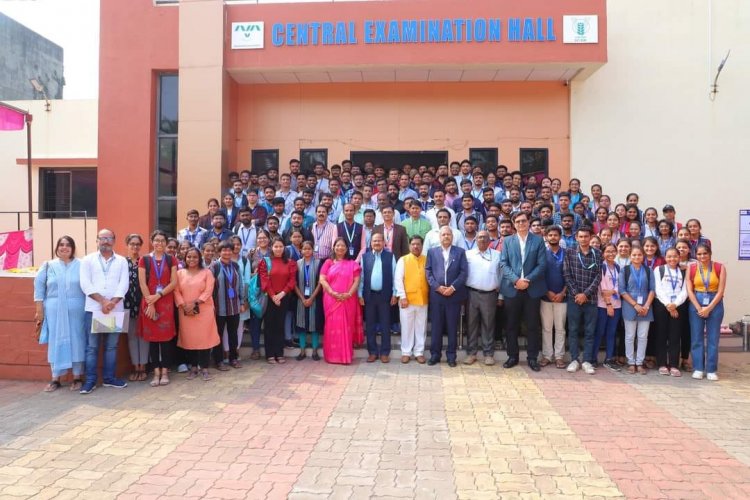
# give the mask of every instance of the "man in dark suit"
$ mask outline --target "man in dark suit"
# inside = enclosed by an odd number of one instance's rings
[[[397,299],[394,283],[394,279],[396,263],[392,253],[384,249],[384,239],[382,234],[377,233],[372,235],[371,244],[371,251],[364,254],[362,258],[362,276],[359,289],[360,304],[365,307],[365,326],[368,355],[367,362],[371,363],[380,358],[382,363],[388,363],[391,348],[390,333],[386,328],[381,337],[381,347],[377,346],[376,329],[376,324],[389,325],[391,317],[391,306],[396,305]]]
[[[442,353],[442,337],[445,332],[448,338],[448,344],[446,352],[449,367],[456,367],[457,335],[461,304],[466,300],[467,294],[465,283],[468,276],[468,262],[463,249],[452,245],[453,233],[450,227],[444,225],[439,232],[440,246],[432,248],[428,251],[425,269],[430,290],[429,302],[431,307],[430,317],[431,323],[431,338],[430,345],[431,355],[428,365],[433,366],[440,361]]]
[[[385,242],[385,249],[389,250],[394,256],[397,261],[404,255],[409,253],[408,235],[405,228],[394,221],[394,209],[390,206],[386,206],[381,209],[381,213],[384,223],[375,226],[373,230],[373,234],[383,234]]]
[[[354,220],[356,210],[353,204],[347,203],[343,207],[344,221],[337,224],[338,237],[344,238],[348,247],[345,257],[346,260],[355,260],[359,254],[362,243],[362,232],[363,226]]]
[[[507,350],[508,358],[503,366],[508,369],[518,364],[519,360],[518,338],[521,320],[525,320],[527,328],[527,365],[534,371],[541,370],[537,360],[540,347],[540,300],[547,292],[545,280],[546,252],[543,238],[529,232],[529,216],[523,212],[517,212],[511,217],[517,234],[505,237],[501,254],[501,263],[503,274],[501,285],[501,293],[505,299]]]

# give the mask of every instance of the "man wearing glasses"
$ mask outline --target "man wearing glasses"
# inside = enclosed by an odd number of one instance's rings
[[[546,260],[546,251],[543,238],[529,232],[529,216],[522,212],[517,212],[511,217],[517,233],[505,238],[501,255],[503,277],[500,290],[505,300],[507,348],[508,358],[502,367],[511,368],[519,363],[519,351],[518,338],[521,320],[525,321],[527,329],[527,364],[534,371],[539,371],[540,367],[537,359],[540,347],[540,298],[546,294],[545,274]]]
[[[111,230],[103,229],[97,235],[97,252],[88,255],[82,260],[80,268],[80,285],[86,296],[84,328],[87,334],[87,343],[85,363],[86,379],[80,391],[81,394],[89,394],[95,389],[98,376],[97,369],[100,344],[104,343],[103,369],[102,367],[103,386],[121,389],[127,386],[126,382],[115,377],[118,343],[120,332],[100,333],[91,333],[94,312],[102,312],[106,314],[124,311],[123,299],[128,291],[129,285],[128,265],[125,257],[115,254],[113,250],[115,235]]]

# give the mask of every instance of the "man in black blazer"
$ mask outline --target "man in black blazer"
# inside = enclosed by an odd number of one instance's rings
[[[430,304],[431,335],[430,346],[431,356],[427,364],[432,366],[440,362],[442,351],[442,337],[445,332],[448,338],[446,356],[450,367],[456,367],[457,335],[460,316],[461,303],[466,300],[467,292],[465,284],[468,276],[468,262],[463,249],[452,245],[453,233],[450,227],[444,225],[440,230],[439,234],[441,246],[429,249],[427,256],[425,270],[430,288],[429,300]]]
[[[359,254],[362,244],[362,234],[363,226],[354,220],[356,210],[353,204],[347,203],[343,207],[344,221],[337,224],[337,229],[338,237],[344,238],[348,248],[345,257],[346,260],[355,260]]]

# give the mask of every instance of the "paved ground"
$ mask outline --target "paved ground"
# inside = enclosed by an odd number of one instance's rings
[[[101,388],[87,396],[70,393],[66,387],[51,394],[42,393],[40,384],[0,381],[0,498],[273,498],[467,498],[750,498],[750,354],[722,354],[720,383],[666,377],[614,374],[601,369],[595,377],[548,368],[537,374],[520,367],[510,370],[479,365],[456,368],[358,362],[351,366],[332,366],[307,360],[276,367],[254,362],[205,382],[177,376],[169,387],[151,388],[141,382],[121,391]]]

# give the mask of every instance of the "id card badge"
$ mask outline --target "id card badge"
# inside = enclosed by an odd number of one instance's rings
[[[637,296],[637,300],[636,301],[638,305],[642,305],[644,304],[644,300],[643,296]]]
[[[229,299],[234,299],[235,297],[235,290],[232,288],[228,288],[227,293]]]
[[[671,295],[670,298],[670,303],[674,303],[676,299],[676,295]]]
[[[156,287],[156,293],[158,294],[163,292],[164,287],[160,285]]]
[[[310,286],[306,286],[304,289],[304,295],[305,297],[309,297],[311,294],[311,288]]]
[[[614,294],[613,292],[612,298],[616,300],[619,299],[619,295],[616,291]]]
[[[349,249],[349,254],[350,256],[354,256],[354,247],[350,246]]]
[[[702,305],[704,306],[708,306],[710,303],[710,298],[706,296],[702,300]]]
[[[314,246],[314,252],[316,252],[316,254],[319,250],[319,246],[317,244],[315,245]]]

